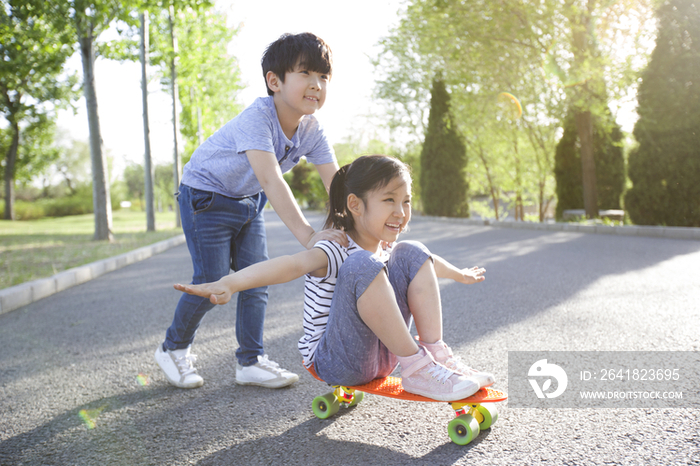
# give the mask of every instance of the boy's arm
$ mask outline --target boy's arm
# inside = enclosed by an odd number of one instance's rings
[[[460,283],[469,284],[477,283],[485,280],[485,268],[475,267],[463,269],[458,268],[439,256],[433,255],[436,274],[438,278],[448,278]]]
[[[316,168],[321,178],[326,189],[327,194],[330,190],[330,186],[335,173],[340,169],[336,161],[331,163],[315,165]]]
[[[304,217],[292,194],[291,190],[283,178],[278,162],[274,154],[270,152],[249,149],[246,153],[251,166],[260,184],[273,207],[282,220],[302,245],[308,249],[312,248],[315,243],[323,239],[337,242],[346,247],[348,243],[346,234],[339,230],[326,230],[316,233]]]
[[[226,304],[234,293],[249,289],[288,282],[309,273],[323,276],[326,272],[328,258],[322,250],[317,248],[313,248],[290,256],[282,256],[269,260],[257,263],[222,278],[216,282],[197,285],[188,285],[176,284],[173,288],[190,294],[209,298],[213,304]]]

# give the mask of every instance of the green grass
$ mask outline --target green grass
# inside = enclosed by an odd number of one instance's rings
[[[24,221],[14,221],[0,220],[0,289],[2,289],[36,279],[48,277],[58,272],[74,267],[121,254],[181,234],[181,229],[175,227],[175,217],[173,212],[156,213],[156,232],[146,232],[146,213],[124,210],[113,211],[113,230],[115,240],[111,243],[104,241],[94,241],[94,218],[92,214]]]

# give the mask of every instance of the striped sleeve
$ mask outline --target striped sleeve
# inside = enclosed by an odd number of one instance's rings
[[[315,244],[314,247],[322,250],[328,258],[327,274],[322,278],[325,280],[332,279],[337,281],[338,271],[343,262],[345,257],[347,257],[347,252],[344,252],[342,247],[337,243],[330,241],[324,240]]]

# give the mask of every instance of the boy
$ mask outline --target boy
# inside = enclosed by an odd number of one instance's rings
[[[184,231],[194,267],[193,284],[217,281],[228,273],[268,259],[263,209],[268,198],[282,220],[303,246],[310,248],[323,238],[348,244],[345,235],[339,231],[328,230],[315,233],[301,212],[282,176],[304,157],[315,165],[327,189],[338,167],[334,153],[313,113],[323,106],[332,67],[331,51],[322,39],[309,33],[295,35],[285,34],[268,46],[263,56],[262,64],[268,95],[257,100],[203,143],[185,166],[178,197]],[[280,367],[264,354],[262,338],[264,317],[267,301],[267,286],[239,293],[236,320],[236,337],[240,346],[237,350],[236,383],[274,388],[287,386],[298,380],[297,375]],[[194,367],[195,357],[189,350],[203,316],[214,306],[208,299],[183,294],[176,308],[174,318],[163,343],[156,349],[155,358],[171,384],[184,388],[200,387],[204,382]]]

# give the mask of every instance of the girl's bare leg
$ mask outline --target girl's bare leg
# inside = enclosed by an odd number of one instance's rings
[[[434,343],[442,339],[443,334],[441,302],[438,281],[435,271],[434,265],[432,260],[427,260],[421,267],[408,287],[408,306],[413,316],[418,334],[422,342],[429,343]]]
[[[362,320],[375,334],[391,353],[400,357],[405,357],[415,355],[419,349],[416,343],[411,336],[397,303],[394,292],[386,273],[379,273],[359,299],[357,303],[359,313]]]

